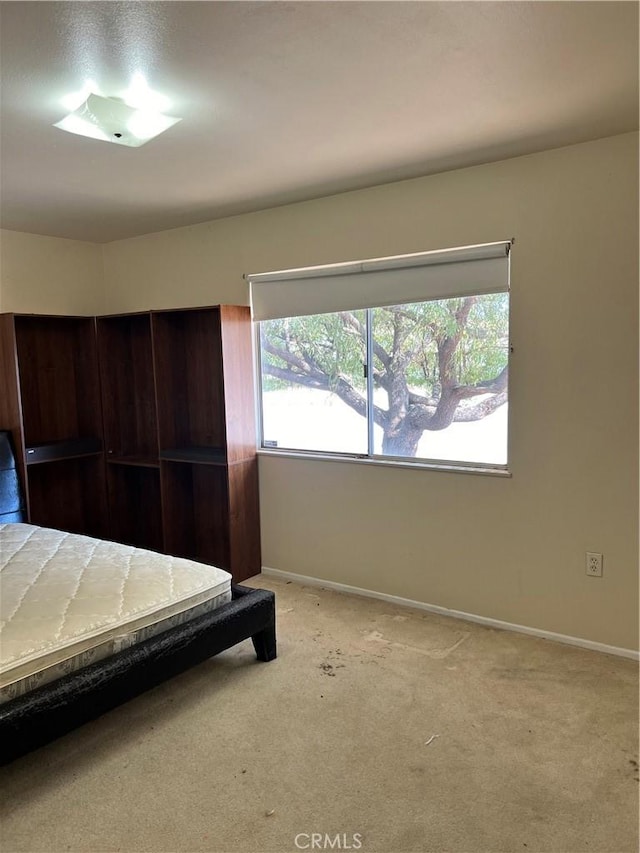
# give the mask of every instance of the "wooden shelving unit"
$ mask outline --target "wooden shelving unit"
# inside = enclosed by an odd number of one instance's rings
[[[108,493],[111,537],[119,542],[158,551],[164,551],[162,518],[153,350],[150,313],[97,317],[97,334],[103,404]]]
[[[28,502],[28,516],[31,523],[85,533],[211,563],[230,571],[237,582],[261,571],[257,465],[253,399],[250,309],[239,306],[210,307],[116,315],[96,318],[0,315],[0,375],[8,392],[0,397],[0,427],[12,430]]]
[[[158,430],[165,547],[168,552],[212,563],[231,571],[237,582],[260,571],[260,548],[257,463],[253,396],[251,330],[249,309],[237,306],[214,306],[206,308],[152,312],[152,327],[158,412]]]
[[[28,517],[32,523],[103,537],[108,533],[107,517],[101,400],[94,318],[6,314],[0,316],[0,372],[3,388],[0,405],[0,422],[3,428],[11,429],[27,499]]]
[[[257,469],[252,384],[251,326],[248,308],[233,306],[204,307],[97,318],[103,400],[105,441],[112,536],[121,541],[217,565],[230,571],[237,582],[260,571],[260,547]]]
[[[109,461],[124,459],[158,460],[158,445],[153,356],[151,332],[151,318],[149,313],[101,317],[97,318],[98,347],[103,400],[105,449]]]

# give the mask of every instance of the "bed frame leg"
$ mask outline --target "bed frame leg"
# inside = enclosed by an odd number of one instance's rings
[[[258,660],[265,662],[271,661],[277,657],[276,631],[274,623],[251,637]]]

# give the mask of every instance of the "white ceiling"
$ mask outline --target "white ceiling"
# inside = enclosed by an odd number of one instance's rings
[[[628,2],[367,2],[1,2],[1,75],[0,199],[3,228],[103,242],[295,201],[532,152],[632,130],[638,127],[638,3]],[[184,120],[142,148],[127,148],[72,135],[51,126],[66,114],[60,99],[93,78],[105,95],[118,96],[137,72],[145,75],[150,86],[170,98],[170,112]]]

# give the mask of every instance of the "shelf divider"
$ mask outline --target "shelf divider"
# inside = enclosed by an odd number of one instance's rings
[[[190,446],[169,449],[160,451],[160,458],[164,461],[185,462],[198,464],[223,465],[227,465],[227,457],[224,448],[216,447]]]
[[[102,441],[98,438],[93,437],[89,438],[77,438],[38,444],[26,447],[26,460],[28,465],[43,463],[81,457],[99,455],[102,451]]]
[[[114,454],[108,453],[106,459],[108,465],[120,465],[151,468],[159,468],[160,463],[159,459],[155,458],[138,455],[129,455],[119,456]]]

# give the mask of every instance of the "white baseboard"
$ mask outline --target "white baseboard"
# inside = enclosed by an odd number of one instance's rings
[[[332,581],[307,576],[263,566],[262,571],[265,575],[296,582],[303,585],[321,587],[336,591],[377,599],[399,606],[403,606],[473,622],[497,629],[512,631],[590,650],[640,661],[640,651],[613,646],[581,638],[543,630],[443,607]]]

